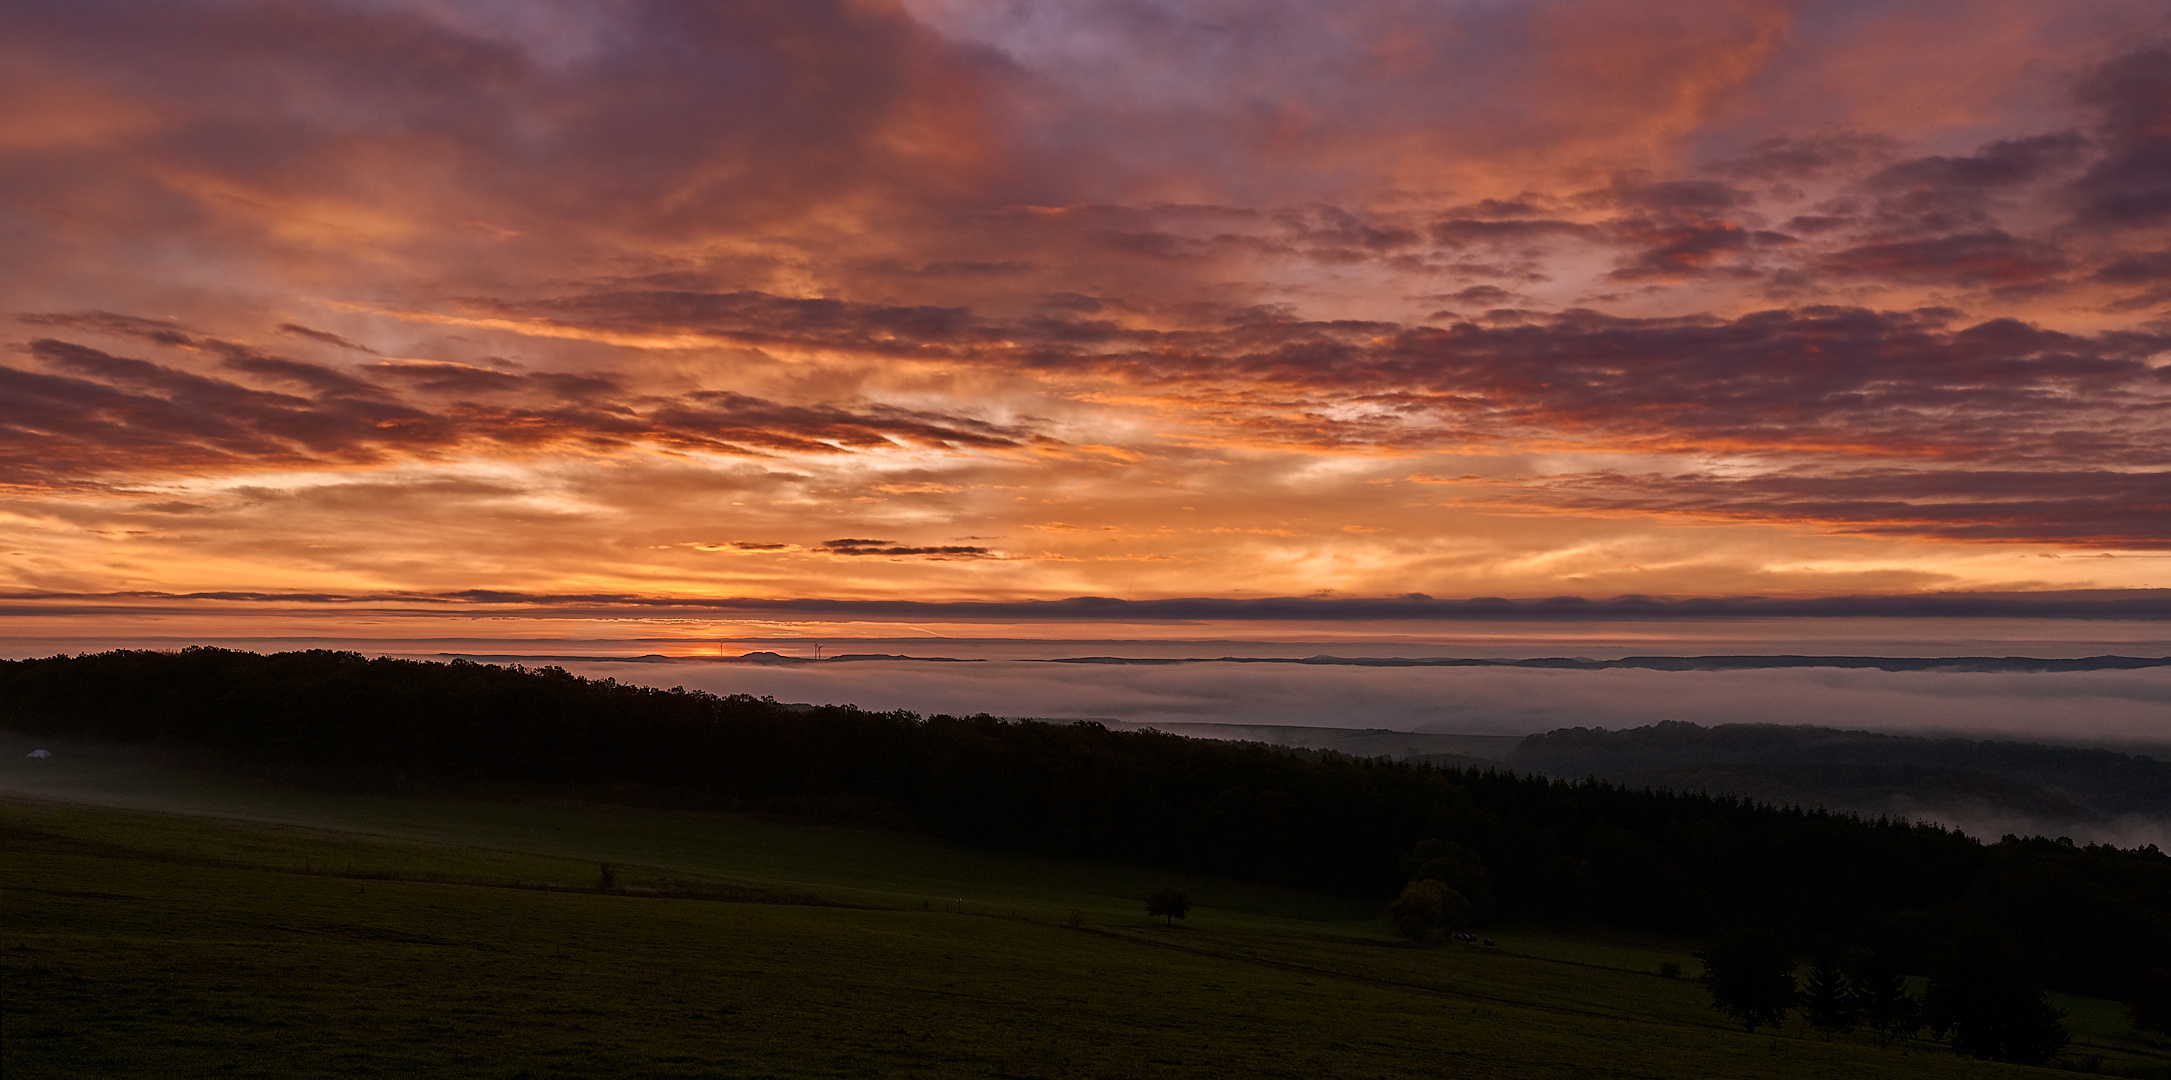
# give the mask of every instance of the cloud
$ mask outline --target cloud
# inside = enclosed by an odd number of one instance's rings
[[[2093,275],[2097,280],[2120,284],[2137,284],[2171,280],[2171,249],[2159,251],[2127,254],[2098,268]]]
[[[1154,622],[1212,620],[1243,622],[1548,622],[1693,621],[1770,618],[1845,619],[2002,619],[2171,620],[2171,590],[2118,590],[2017,593],[1950,593],[1809,597],[1661,597],[1630,595],[1597,600],[1581,597],[1435,599],[1418,593],[1394,598],[1207,597],[1136,600],[1092,596],[1020,601],[933,601],[862,599],[669,596],[616,593],[540,593],[480,589],[445,592],[322,593],[229,591],[184,593],[138,592],[96,594],[37,591],[0,592],[0,603],[16,614],[91,612],[139,601],[155,604],[218,601],[241,603],[416,605],[418,613],[548,610],[570,615],[676,611],[694,613],[945,621]],[[829,543],[862,548],[885,542],[847,538]]]
[[[1749,192],[1717,180],[1657,180],[1622,177],[1595,197],[1622,208],[1671,214],[1713,215],[1744,207],[1755,201]]]
[[[334,396],[349,397],[383,397],[388,394],[383,388],[347,373],[330,367],[247,351],[240,351],[224,360],[223,366],[234,371]]]
[[[1530,484],[1529,493],[1560,506],[1786,523],[1855,534],[1909,536],[1973,542],[2026,542],[2139,550],[2171,550],[2171,471],[2027,472],[1950,469],[1933,471],[1861,470],[1830,475],[1772,475],[1743,479],[1698,474],[1633,476],[1607,473],[1554,477]]]
[[[19,316],[19,321],[30,326],[89,330],[150,341],[160,344],[193,347],[198,346],[198,338],[175,321],[144,318],[101,311],[66,313],[27,313]]]
[[[1436,222],[1427,229],[1435,244],[1451,247],[1479,244],[1521,244],[1544,240],[1594,240],[1602,237],[1602,230],[1593,225],[1560,219],[1538,218],[1483,219],[1452,218]]]
[[[1507,290],[1494,285],[1474,285],[1454,292],[1438,296],[1436,299],[1479,305],[1486,307],[1500,307],[1515,299],[1515,294]]]
[[[1965,157],[1930,156],[1897,162],[1868,177],[1864,183],[1873,190],[1900,191],[1928,189],[1946,194],[1958,191],[1982,191],[2012,187],[2038,180],[2048,173],[2075,161],[2086,144],[2082,136],[2073,131],[1994,141]]]
[[[59,478],[211,468],[240,464],[256,467],[293,467],[321,458],[338,461],[374,460],[376,440],[397,427],[406,438],[426,443],[441,429],[430,417],[411,409],[366,399],[334,399],[323,402],[244,386],[52,339],[35,339],[28,348],[32,356],[65,374],[45,374],[0,366],[8,405],[0,418],[7,435],[10,471],[20,480],[38,476]]]
[[[962,490],[962,486],[931,481],[908,481],[873,484],[874,489],[888,494],[899,495],[933,495],[954,494]]]
[[[1713,166],[1713,171],[1732,180],[1797,181],[1815,178],[1894,154],[1898,144],[1888,136],[1862,132],[1831,132],[1807,137],[1781,135],[1765,138]]]
[[[1623,263],[1606,276],[1613,281],[1679,280],[1712,273],[1753,253],[1756,249],[1797,243],[1794,237],[1768,230],[1747,230],[1728,222],[1641,223],[1623,228],[1624,233],[1643,248],[1624,258]]]
[[[921,557],[947,559],[1000,558],[988,548],[972,546],[915,546],[899,545],[890,540],[843,538],[824,541],[818,549],[827,554],[849,556]]]
[[[729,391],[691,390],[673,396],[627,395],[610,379],[542,372],[517,375],[454,364],[381,361],[352,373],[243,351],[223,363],[231,369],[305,389],[306,393],[267,390],[50,338],[39,338],[26,351],[54,374],[0,365],[0,385],[7,389],[0,418],[13,482],[52,482],[97,476],[353,466],[491,447],[500,452],[599,452],[636,447],[758,457],[781,453],[837,454],[902,446],[996,449],[1022,446],[1026,433],[967,418],[881,405],[860,407],[786,405]],[[408,383],[413,391],[399,392],[361,374]],[[504,404],[477,404],[475,396],[510,397]]]
[[[2105,228],[2142,226],[2171,218],[2171,73],[2171,49],[2157,48],[2134,51],[2105,63],[2083,86],[2082,98],[2100,109],[2103,118],[2099,135],[2109,153],[2073,183],[2077,219],[2084,224]]]
[[[1994,231],[1865,245],[1836,252],[1819,260],[1818,270],[1828,275],[1870,277],[1903,282],[1922,282],[1968,286],[2029,284],[2046,280],[2073,268],[2070,260],[2053,245],[2017,239],[2001,231]]]
[[[352,342],[337,334],[292,323],[283,323],[278,326],[279,331],[306,339],[348,350],[374,354],[377,350]]]
[[[437,393],[464,394],[484,394],[519,391],[525,387],[526,379],[495,370],[455,363],[386,361],[374,364],[368,369],[371,374],[411,383],[424,390]],[[604,388],[612,388],[606,380],[596,380]]]
[[[1001,333],[962,308],[865,304],[829,298],[797,299],[750,291],[718,294],[683,291],[631,291],[567,296],[538,302],[489,304],[486,311],[537,318],[564,326],[636,334],[666,332],[714,332],[748,344],[840,348],[878,355],[952,355],[969,347],[1001,341]]]
[[[1754,485],[1704,485],[1701,496],[1653,501],[1647,509],[1680,514],[1700,505],[1723,518],[1805,483],[1856,484],[1854,499],[1798,498],[1749,516],[1857,531],[1896,531],[1974,540],[2159,544],[2138,488],[2167,462],[2155,425],[2163,377],[2150,361],[2168,339],[2132,333],[2079,337],[2003,320],[1952,329],[1949,313],[1813,308],[1761,312],[1736,319],[1625,319],[1588,312],[1447,328],[1269,319],[1211,329],[1074,334],[1062,318],[990,319],[962,310],[941,312],[914,350],[1003,372],[1018,369],[1176,390],[1224,433],[1276,444],[1424,446],[1446,430],[1506,449],[1573,437],[1593,447],[1758,454],[1795,473],[1739,503],[1711,495]],[[629,393],[611,379],[542,372],[518,374],[458,364],[385,361],[354,370],[456,401],[438,404],[330,369],[250,355],[229,365],[314,389],[316,398],[259,391],[47,339],[33,352],[76,375],[75,394],[129,393],[131,406],[72,404],[57,390],[42,390],[41,414],[104,417],[105,442],[141,437],[201,463],[207,453],[276,462],[361,460],[476,442],[540,448],[658,447],[738,454],[863,452],[904,445],[1001,450],[1029,445],[1024,429],[886,405],[798,407],[724,390],[686,390],[667,397]],[[724,339],[895,356],[894,337],[868,334],[869,325],[901,326],[892,310],[831,300],[814,306],[734,293],[712,305],[684,292],[651,299],[617,292],[553,305],[603,326],[662,333],[697,329]],[[2005,497],[2022,476],[2063,477],[2076,483],[2038,505]],[[1598,507],[1558,483],[1494,496],[1548,505]],[[1996,482],[1960,489],[1947,461],[2011,464]],[[1335,420],[1291,406],[1319,394],[1375,404]],[[175,404],[202,401],[226,426],[216,440]],[[1876,462],[1883,502],[1864,501],[1860,462]],[[2097,499],[2081,494],[2119,476],[2123,490]],[[909,491],[951,493],[956,487],[929,479]]]
[[[984,368],[997,379],[1034,371],[1084,387],[1129,385],[1179,397],[1191,422],[1261,446],[1437,446],[1441,433],[1500,452],[1576,442],[1592,450],[1680,454],[1723,452],[1765,460],[1761,473],[1720,482],[1559,472],[1549,481],[1493,485],[1467,502],[1783,522],[1803,528],[1986,542],[2161,546],[2155,479],[2168,462],[2157,429],[2164,379],[2152,360],[2171,339],[2132,332],[2084,337],[2003,320],[1953,328],[1951,311],[1887,312],[1823,307],[1759,312],[1737,318],[1627,319],[1583,311],[1435,327],[1242,315],[1217,327],[1160,330],[1108,327],[1083,335],[1063,316],[987,317],[964,308],[927,312],[843,301],[795,302],[761,294],[607,293],[551,302],[567,325],[656,333],[702,332],[720,340],[893,358],[901,352]],[[10,369],[25,409],[9,421],[26,448],[17,468],[49,476],[117,471],[353,465],[488,446],[515,452],[701,452],[736,455],[1055,449],[1032,428],[885,404],[794,405],[722,389],[632,390],[617,378],[400,359],[340,370],[268,356],[165,325],[108,320],[130,334],[220,356],[225,367],[303,391],[268,390],[45,338],[30,350],[59,376]],[[887,494],[956,494],[960,486],[934,479],[874,483]],[[986,555],[879,541],[840,554]],[[1331,398],[1366,404],[1334,415],[1301,403]],[[2028,477],[2051,478],[2038,497],[2019,497]]]
[[[1498,437],[1569,429],[1631,439],[1716,440],[1775,451],[1856,448],[1870,454],[2038,453],[2015,436],[2052,436],[2071,452],[2091,446],[2136,462],[2162,459],[2129,423],[2152,413],[2139,399],[2121,406],[2114,387],[2145,393],[2161,380],[2147,359],[2167,346],[2164,337],[2131,333],[2079,336],[2003,319],[1947,330],[1948,311],[1890,312],[1819,306],[1759,312],[1737,318],[1630,319],[1581,310],[1488,326],[1422,327],[1371,321],[1328,322],[1266,318],[1217,329],[1159,330],[1109,328],[1084,336],[1061,318],[1002,323],[961,311],[944,315],[940,331],[914,348],[953,361],[1116,377],[1138,385],[1187,386],[1209,395],[1222,382],[1240,383],[1253,398],[1267,388],[1357,396],[1445,424],[1465,418]],[[727,341],[754,340],[813,349],[865,348],[878,357],[898,352],[887,338],[871,341],[859,328],[883,315],[840,300],[824,303],[822,320],[784,325],[769,316],[772,307],[735,296],[715,308],[674,295],[661,322],[647,321],[658,309],[639,298],[599,297],[561,306],[587,310],[590,325],[664,332],[699,330]],[[1861,252],[1859,265],[1906,273],[1925,257],[1911,247]],[[1982,275],[2004,272],[2012,247],[1994,238],[1955,246],[1980,258]],[[1932,404],[1975,419],[1962,423],[1924,423],[1920,410]],[[1368,424],[1350,421],[1343,437],[1365,439]],[[1291,426],[1294,435],[1317,428],[1308,418]],[[1987,431],[1977,419],[2020,426]],[[1390,439],[1400,420],[1376,432]]]

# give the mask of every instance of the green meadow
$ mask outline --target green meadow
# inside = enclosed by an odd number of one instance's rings
[[[6,986],[0,1063],[10,1077],[409,1075],[505,1077],[687,1076],[1268,1077],[1828,1077],[2049,1075],[2043,1070],[1967,1061],[1924,1039],[1879,1048],[1870,1038],[1740,1032],[1706,1007],[1691,943],[1565,927],[1505,926],[1486,931],[1496,945],[1409,946],[1391,937],[1373,904],[1133,868],[960,849],[899,833],[795,824],[743,816],[524,799],[338,793],[268,784],[173,767],[149,753],[70,745],[52,762],[0,761],[0,961]],[[2065,997],[2076,1039],[2067,1066],[2121,1075],[2171,1076],[2171,1056],[2133,1037],[2115,1003]],[[1188,889],[1199,905],[1172,929],[1146,917],[1140,895],[1163,883]]]

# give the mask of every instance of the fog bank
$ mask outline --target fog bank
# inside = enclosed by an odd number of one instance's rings
[[[1666,720],[1808,724],[1881,731],[1970,734],[2086,745],[2171,743],[2171,669],[2043,673],[1897,672],[1816,668],[1742,671],[1560,670],[1505,668],[1363,668],[1214,663],[1150,666],[1074,665],[1000,660],[951,664],[886,661],[768,667],[744,664],[565,662],[569,671],[634,683],[770,696],[782,700],[940,713],[1177,722],[1280,724],[1518,735],[1572,726],[1634,727]]]

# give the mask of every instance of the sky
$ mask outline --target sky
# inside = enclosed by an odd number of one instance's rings
[[[1699,0],[798,0],[794,2],[515,0],[11,1],[0,15],[0,632],[24,638],[313,634],[751,637],[849,621],[871,636],[971,634],[1223,634],[1232,623],[1315,640],[1323,626],[1509,625],[1563,619],[2115,619],[2143,647],[2171,612],[2171,93],[2171,15],[2158,0]]]

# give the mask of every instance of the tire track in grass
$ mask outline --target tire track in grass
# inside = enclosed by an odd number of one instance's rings
[[[1104,929],[1084,927],[1082,931],[1110,938],[1218,959],[1368,985],[1408,990],[1582,1019],[1597,1018],[1671,1028],[1702,1028],[1731,1031],[1726,1025],[1712,1024],[1701,1025],[1653,1017],[1603,1012],[1505,997],[1432,984],[1355,973],[1274,958],[1222,951]],[[1541,962],[1552,962],[1538,957],[1518,957]]]

